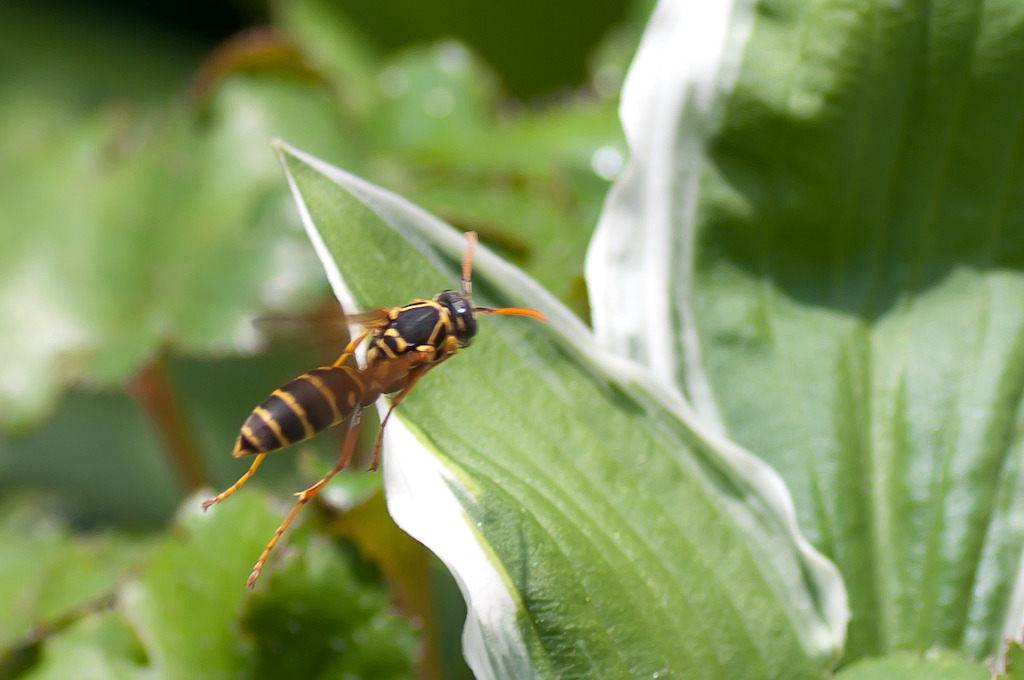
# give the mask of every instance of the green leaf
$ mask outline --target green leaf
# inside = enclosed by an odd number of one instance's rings
[[[411,677],[411,660],[416,652],[416,639],[408,623],[402,619],[384,614],[390,604],[385,590],[369,588],[356,577],[350,563],[338,559],[337,549],[322,540],[305,542],[301,552],[273,575],[271,589],[256,593],[246,600],[242,624],[257,649],[249,662],[255,677],[271,679],[284,677],[329,678],[348,677],[386,680]]]
[[[64,680],[68,678],[79,678],[83,680],[121,680],[151,678],[155,677],[145,669],[145,655],[131,627],[112,611],[97,613],[73,624],[66,630],[48,640],[43,647],[38,662],[30,671],[19,677],[28,680]]]
[[[59,396],[69,384],[117,385],[168,347],[188,356],[222,356],[225,352],[253,350],[258,341],[249,320],[270,310],[293,313],[325,289],[299,230],[280,228],[295,221],[264,142],[281,135],[333,162],[397,180],[426,205],[457,221],[503,237],[508,248],[549,287],[584,304],[579,272],[591,226],[608,184],[590,168],[596,153],[622,157],[611,99],[572,98],[541,113],[505,110],[490,70],[453,41],[410,50],[377,62],[333,3],[305,0],[274,5],[278,21],[323,78],[312,84],[268,77],[275,61],[241,39],[211,58],[196,81],[201,106],[187,107],[182,89],[200,55],[99,16],[68,17],[20,6],[0,29],[0,60],[8,77],[0,85],[0,234],[5,244],[0,260],[0,353],[9,360],[0,365],[0,429],[29,429],[55,410]],[[224,63],[240,63],[255,75],[223,74]]]
[[[151,664],[165,677],[217,678],[229,676],[243,666],[250,647],[238,638],[237,623],[246,594],[244,580],[250,566],[273,531],[278,519],[260,495],[242,492],[205,514],[199,512],[199,498],[190,499],[183,507],[178,529],[155,552],[138,580],[127,585],[121,595],[119,607],[143,641]]]
[[[971,661],[951,652],[939,649],[935,649],[922,656],[908,653],[902,653],[886,657],[866,659],[845,668],[836,675],[836,680],[988,680],[992,677],[986,666],[975,661]]]
[[[4,605],[0,610],[0,659],[19,646],[30,644],[39,636],[83,616],[112,595],[130,567],[149,546],[148,541],[107,534],[83,538],[72,535],[55,512],[52,498],[41,499],[38,495],[16,494],[6,499],[0,510],[0,600]]]
[[[657,386],[646,373],[598,350],[583,325],[534,283],[481,247],[475,258],[474,291],[480,303],[531,305],[549,315],[550,327],[529,319],[485,317],[473,347],[424,378],[398,409],[385,434],[384,473],[389,508],[397,523],[437,553],[455,574],[470,608],[463,650],[477,677],[719,677],[723,678],[822,677],[837,655],[845,624],[845,594],[833,567],[806,546],[796,531],[787,493],[773,473],[746,453],[706,431],[677,397]],[[278,147],[305,223],[339,298],[349,311],[401,304],[456,283],[463,244],[461,235],[397,197],[278,142]]]
[[[1012,640],[1005,644],[1007,646],[1000,664],[1001,668],[1001,673],[996,674],[996,678],[1011,680],[1019,680],[1024,677],[1024,649],[1018,640]]]
[[[275,175],[274,157],[263,149],[268,137],[293,131],[309,141],[335,138],[329,101],[292,84],[256,79],[225,83],[209,106],[204,127],[182,106],[163,114],[115,115],[93,112],[69,116],[60,101],[28,90],[0,115],[0,151],[6,158],[0,169],[0,231],[7,244],[0,256],[0,353],[7,359],[0,367],[0,426],[25,428],[53,409],[58,395],[68,384],[84,380],[95,385],[120,384],[166,345],[190,354],[220,354],[229,349],[252,349],[258,342],[250,320],[265,309],[289,304],[323,290],[323,282]],[[320,150],[333,158],[348,158],[338,143],[318,142]]]
[[[276,677],[396,679],[411,678],[417,640],[408,621],[388,614],[390,595],[354,555],[302,529],[289,536],[293,549],[280,550],[255,594],[244,588],[246,574],[282,517],[263,496],[245,489],[205,515],[199,511],[199,498],[187,499],[173,532],[151,549],[152,543],[113,534],[83,538],[66,532],[52,512],[43,512],[40,503],[9,501],[0,516],[0,624],[0,674],[22,670],[29,678],[171,678]],[[141,569],[136,566],[143,548],[148,553]]]
[[[1024,610],[1011,595],[1020,582],[1024,544],[1021,417],[1024,388],[1024,161],[1022,135],[1024,8],[1017,2],[779,2],[702,7],[669,1],[661,3],[624,90],[623,117],[633,161],[610,198],[587,262],[595,325],[603,346],[642,361],[670,388],[685,394],[706,422],[771,463],[793,491],[799,519],[814,544],[838,563],[849,587],[853,615],[848,660],[898,649],[926,650],[936,644],[986,658],[1024,627]]]
[[[367,42],[367,37],[346,14],[344,8],[328,0],[295,0],[290,2],[273,4],[270,9],[275,15],[274,24],[286,33],[302,50],[303,55],[325,78],[336,91],[338,106],[364,117],[377,90],[376,56]]]
[[[165,678],[280,677],[294,675],[311,678],[410,678],[415,641],[407,621],[385,614],[389,598],[379,586],[358,576],[351,560],[346,560],[336,547],[302,530],[289,537],[291,547],[278,550],[254,594],[243,586],[251,566],[283,516],[268,505],[264,496],[243,490],[204,514],[199,511],[199,497],[186,500],[177,531],[156,551],[140,578],[123,589],[118,608],[142,640],[153,671]]]
[[[45,490],[60,495],[63,508],[68,515],[83,523],[112,522],[120,526],[138,529],[162,525],[178,504],[176,481],[161,458],[160,445],[137,406],[123,393],[96,392],[87,395],[73,392],[64,396],[51,420],[24,437],[0,438],[0,478],[7,484]]]

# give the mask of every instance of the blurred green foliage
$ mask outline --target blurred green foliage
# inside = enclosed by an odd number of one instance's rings
[[[411,678],[415,639],[410,623],[387,613],[388,595],[371,574],[360,573],[359,564],[324,539],[305,531],[292,536],[298,548],[253,596],[235,585],[252,552],[258,550],[279,518],[260,495],[243,492],[221,511],[202,516],[195,506],[184,510],[172,533],[158,539],[134,539],[115,532],[95,533],[85,539],[71,534],[43,503],[10,504],[0,516],[0,543],[4,543],[5,602],[10,603],[0,624],[4,653],[0,658],[0,673],[33,678],[110,678],[119,677],[218,678],[222,677]]]
[[[910,653],[900,653],[881,658],[864,660],[844,668],[835,676],[841,680],[868,680],[878,678],[888,678],[892,680],[929,680],[935,678],[941,678],[945,680],[985,680],[991,676],[986,670],[974,661],[970,661],[955,653],[940,649],[936,649],[932,652],[922,655]]]
[[[130,7],[131,16],[80,5],[6,3],[0,40],[0,347],[0,486],[11,499],[2,513],[0,572],[8,586],[0,622],[0,677],[67,677],[68,668],[89,668],[98,679],[156,672],[160,678],[270,673],[279,663],[308,677],[407,677],[418,654],[421,677],[459,677],[467,671],[448,657],[461,629],[460,601],[451,580],[393,531],[379,543],[343,522],[319,523],[347,549],[327,546],[300,528],[302,546],[258,596],[248,600],[242,588],[247,569],[279,516],[258,494],[223,510],[253,515],[253,536],[215,536],[215,525],[190,516],[198,502],[190,497],[172,534],[122,534],[162,527],[190,491],[229,483],[243,470],[227,456],[243,416],[273,387],[337,353],[339,344],[271,343],[254,330],[253,318],[318,310],[330,298],[325,279],[299,224],[269,140],[277,136],[391,189],[481,237],[585,314],[581,262],[605,193],[625,153],[616,116],[617,90],[650,4],[599,3],[593,11],[505,3],[474,12],[455,2],[440,8],[398,3],[367,4],[292,0],[229,11],[269,21],[214,45],[198,23],[190,33],[142,20],[143,6]],[[286,454],[269,460],[259,477],[279,491],[300,489],[308,478]],[[404,613],[427,633],[419,652],[410,625],[383,613],[390,608],[379,586],[381,575],[404,596]],[[305,600],[311,604],[293,628],[280,609]],[[377,501],[360,515],[371,527],[389,521]],[[183,609],[182,586],[211,609],[205,613]],[[313,448],[329,458],[338,444],[327,434]],[[347,596],[361,604],[354,609],[321,608]],[[365,625],[351,643],[334,631]],[[185,5],[174,10],[178,28],[189,23]],[[396,561],[387,552],[413,550],[420,556]],[[412,603],[417,588],[433,594]],[[336,659],[321,651],[347,649]]]

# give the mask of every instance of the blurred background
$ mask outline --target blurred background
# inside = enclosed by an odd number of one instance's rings
[[[337,308],[303,232],[269,141],[274,136],[402,195],[462,229],[476,229],[483,242],[526,270],[587,319],[581,264],[605,194],[626,158],[616,112],[621,82],[653,2],[624,0],[552,3],[535,0],[416,2],[409,0],[156,1],[50,2],[6,1],[0,16],[0,583],[0,677],[34,677],[46,663],[48,643],[116,598],[127,579],[146,580],[177,535],[175,512],[194,492],[227,486],[245,467],[229,455],[241,421],[276,385],[336,357],[346,339],[335,333]],[[442,567],[388,523],[376,475],[352,474],[335,484],[309,520],[368,590],[379,595],[381,616],[393,617],[406,633],[396,677],[469,677],[458,647],[464,613],[459,593]],[[310,445],[270,458],[255,483],[284,508],[290,494],[312,481],[338,450],[338,438],[326,433]],[[322,332],[262,332],[255,319],[284,317]]]

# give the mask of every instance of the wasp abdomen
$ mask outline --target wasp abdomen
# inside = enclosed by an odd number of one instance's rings
[[[345,420],[364,399],[365,385],[353,369],[343,366],[318,368],[302,375],[275,391],[251,412],[243,425],[233,454],[236,458],[243,455],[270,452],[309,438],[318,432]]]

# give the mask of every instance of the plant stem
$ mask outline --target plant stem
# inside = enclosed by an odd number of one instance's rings
[[[185,493],[191,493],[208,483],[208,477],[201,463],[193,437],[169,376],[165,359],[161,356],[140,369],[128,384],[127,391],[139,405],[158,434],[164,445],[164,449]]]

